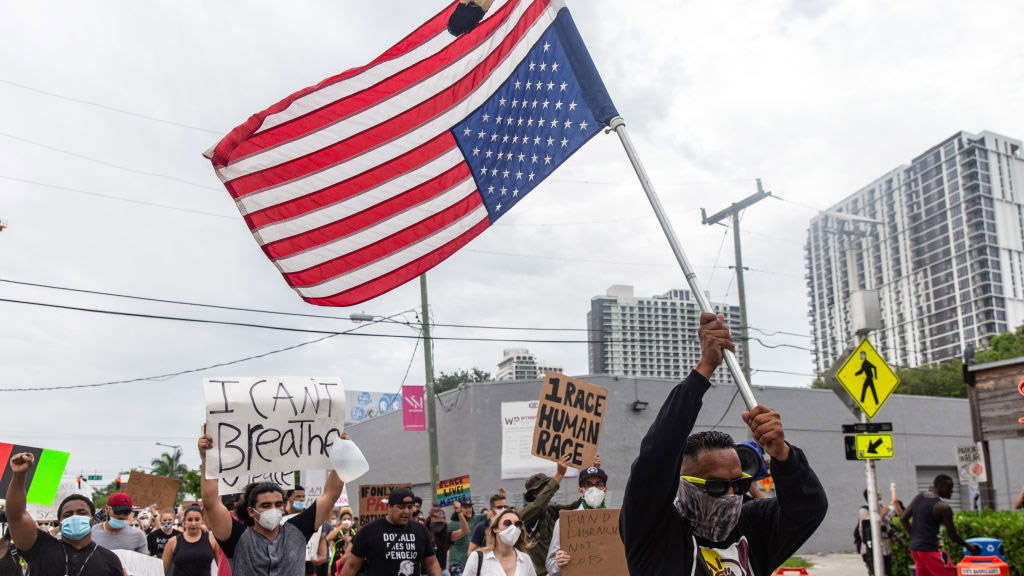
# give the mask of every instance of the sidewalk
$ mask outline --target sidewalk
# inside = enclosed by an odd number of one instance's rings
[[[815,565],[807,569],[808,574],[812,576],[867,576],[867,570],[861,557],[856,554],[800,554],[799,557]]]

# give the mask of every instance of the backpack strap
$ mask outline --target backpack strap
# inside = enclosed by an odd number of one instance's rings
[[[483,552],[479,550],[476,551],[476,552],[478,563],[476,576],[481,576],[482,565],[483,559]]]

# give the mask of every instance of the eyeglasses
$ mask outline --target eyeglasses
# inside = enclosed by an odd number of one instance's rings
[[[506,528],[515,525],[517,528],[522,529],[524,523],[520,520],[518,521],[514,521],[511,519],[504,519],[501,525]]]
[[[717,498],[726,495],[731,486],[734,494],[744,494],[749,490],[753,480],[752,476],[745,473],[741,476],[731,480],[714,478],[705,479],[689,476],[682,476],[682,479],[691,484],[698,486],[710,496]]]

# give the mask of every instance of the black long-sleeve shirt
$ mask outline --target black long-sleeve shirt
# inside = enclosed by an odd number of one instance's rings
[[[800,449],[790,445],[790,455],[786,462],[773,460],[771,467],[778,497],[744,503],[738,524],[723,543],[708,543],[694,537],[687,523],[677,511],[673,503],[676,498],[685,442],[694,426],[710,381],[694,370],[685,380],[673,389],[641,444],[639,455],[632,465],[631,474],[626,486],[620,520],[620,533],[625,547],[630,576],[702,575],[711,573],[707,566],[720,569],[732,564],[748,565],[754,576],[768,576],[805,542],[824,519],[827,509],[827,500],[824,490]],[[694,562],[697,549],[704,562]],[[745,573],[745,568],[732,571]]]

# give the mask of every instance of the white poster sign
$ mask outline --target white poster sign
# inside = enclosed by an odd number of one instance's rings
[[[206,407],[206,430],[213,438],[213,448],[206,453],[206,474],[207,478],[228,478],[293,470],[330,468],[328,453],[333,443],[343,432],[345,409],[345,394],[339,378],[277,377],[208,378],[204,380]]]
[[[541,472],[553,477],[556,471],[556,463],[533,456],[532,451],[535,424],[539,402],[535,400],[520,402],[502,402],[501,408],[502,449],[501,456],[501,479],[519,479],[526,478],[535,473]],[[570,467],[566,477],[578,476],[578,470]]]
[[[968,484],[975,485],[981,482],[987,482],[987,472],[985,468],[984,461],[982,443],[973,443],[975,444],[961,445],[956,447],[958,473],[961,484]]]
[[[328,473],[328,470],[309,470],[300,472],[299,483],[303,488],[305,492],[305,501],[309,504],[317,499],[323,492]]]
[[[111,550],[121,561],[123,567],[128,575],[133,576],[164,576],[163,564],[162,559],[141,554],[132,550],[116,549],[118,550]]]
[[[84,489],[78,489],[76,480],[72,479],[63,479],[59,485],[52,505],[46,506],[35,504],[27,504],[26,509],[34,520],[39,521],[53,521],[58,519],[58,508],[61,502],[67,497],[73,494],[82,494],[88,497],[91,496],[91,491]]]
[[[245,487],[253,483],[270,482],[278,485],[284,490],[290,490],[294,488],[294,471],[281,472],[264,474],[258,474],[241,477],[221,478],[218,479],[219,489],[219,495],[225,495],[242,493]]]

